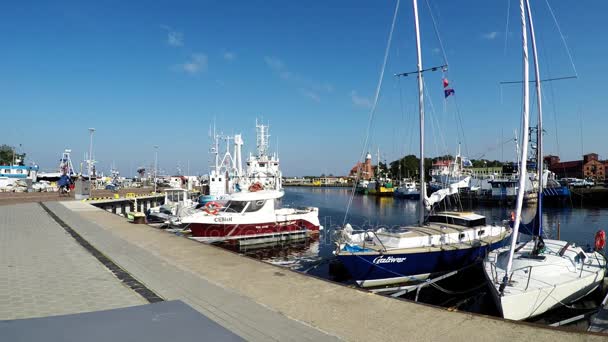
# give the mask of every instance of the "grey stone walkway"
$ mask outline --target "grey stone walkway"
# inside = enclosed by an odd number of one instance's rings
[[[125,286],[121,282],[59,226],[37,203],[0,206],[0,320],[36,317],[94,311],[138,305],[147,303],[141,296]]]
[[[196,249],[208,247],[199,243],[146,226],[129,224],[124,218],[105,212],[80,201],[57,203],[45,203],[51,210],[74,230],[146,286],[167,300],[179,299],[183,301],[216,322],[249,341],[336,341],[336,338],[266,307],[239,293],[191,271],[190,266],[195,264],[216,267],[223,267],[195,254],[191,254],[187,263],[164,258],[150,243],[169,241],[184,243]],[[113,229],[118,229],[123,232],[147,232],[151,234],[152,240],[145,236],[141,236],[134,241],[129,241],[118,235]],[[246,278],[234,274],[234,281],[247,282]],[[227,257],[247,260],[228,252]],[[269,286],[268,293],[272,294],[275,288]],[[177,251],[172,245],[166,248]]]

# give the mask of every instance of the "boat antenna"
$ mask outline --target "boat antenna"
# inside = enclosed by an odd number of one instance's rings
[[[513,264],[513,259],[517,241],[519,228],[521,221],[521,216],[523,204],[523,200],[525,191],[525,178],[527,159],[527,153],[529,141],[529,94],[530,90],[529,83],[529,71],[528,52],[527,31],[526,14],[524,0],[520,0],[520,5],[522,32],[522,49],[523,71],[523,108],[522,117],[523,121],[522,134],[522,139],[521,158],[519,170],[519,185],[516,203],[516,213],[511,242],[511,246],[509,252],[509,257],[505,274],[499,289],[501,296],[508,283]]]

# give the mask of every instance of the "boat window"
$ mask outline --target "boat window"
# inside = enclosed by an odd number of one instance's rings
[[[241,213],[247,204],[249,202],[245,201],[229,201],[223,211],[226,212],[232,212]]]
[[[265,202],[265,200],[258,200],[249,202],[250,203],[246,210],[246,212],[254,212],[258,211],[264,206]]]
[[[473,227],[485,225],[486,221],[485,217],[473,220],[469,220],[456,217],[439,215],[431,215],[428,220],[431,222],[451,224],[467,227]]]

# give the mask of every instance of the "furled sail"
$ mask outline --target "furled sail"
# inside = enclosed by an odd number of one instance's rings
[[[459,188],[463,188],[469,187],[471,177],[467,177],[459,182],[454,183],[450,185],[446,188],[439,190],[433,193],[429,196],[425,196],[424,202],[427,210],[431,210],[434,204],[438,203],[442,200],[447,196],[456,194],[459,192]]]

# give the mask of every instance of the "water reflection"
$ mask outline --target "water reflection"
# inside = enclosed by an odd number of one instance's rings
[[[382,197],[355,195],[352,199],[352,203],[346,221],[344,219],[348,202],[351,196],[351,188],[312,188],[299,187],[286,189],[286,193],[282,201],[285,206],[314,206],[319,207],[320,222],[326,229],[321,233],[319,243],[319,257],[331,257],[333,249],[333,231],[337,228],[342,227],[345,222],[350,223],[354,227],[362,229],[372,229],[381,226],[399,226],[417,223],[418,217],[418,200],[394,199],[390,197]],[[599,229],[608,230],[608,208],[575,208],[567,207],[544,207],[543,212],[544,233],[546,238],[557,238],[557,226],[560,226],[561,239],[570,241],[583,246],[593,242],[595,232]],[[509,218],[515,207],[489,207],[485,206],[467,207],[456,201],[440,209],[459,209],[467,211],[471,210],[485,216],[488,223],[500,224],[504,220]],[[534,216],[536,208],[532,206],[524,208],[522,215],[524,223],[530,221]]]

